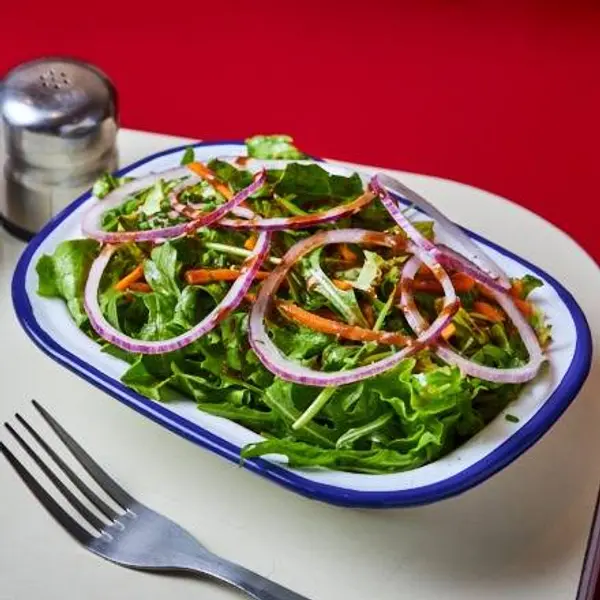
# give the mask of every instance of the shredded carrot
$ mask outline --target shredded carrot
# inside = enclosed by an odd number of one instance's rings
[[[358,256],[353,252],[347,244],[340,244],[340,254],[342,259],[347,262],[354,264],[358,260]]]
[[[244,243],[244,248],[247,250],[253,250],[256,244],[257,240],[257,235],[254,233],[252,233],[249,238],[248,237]]]
[[[413,279],[413,290],[435,293],[442,293],[442,286],[436,279],[428,278],[418,278]],[[467,275],[462,273],[456,273],[451,276],[451,280],[457,293],[466,293],[472,290],[475,284],[475,281]]]
[[[137,281],[143,277],[144,272],[143,265],[139,265],[115,284],[114,288],[119,291],[123,291],[129,287],[133,283]]]
[[[187,283],[191,285],[199,285],[221,281],[235,281],[240,275],[240,271],[236,269],[219,268],[215,269],[201,269],[192,269],[187,271],[184,276]],[[255,279],[260,280],[264,280],[270,273],[264,271],[260,271],[256,274]]]
[[[128,290],[137,292],[148,293],[152,291],[152,289],[150,285],[144,282],[134,282],[129,285]]]
[[[332,281],[337,288],[341,290],[347,291],[352,289],[352,285],[349,281],[345,280],[333,279]]]
[[[501,310],[484,301],[476,301],[473,305],[474,311],[494,322],[501,322],[505,320],[505,316]]]
[[[524,316],[530,318],[533,314],[533,307],[531,302],[517,298],[513,298],[515,304],[520,311]]]
[[[361,310],[370,328],[373,328],[375,321],[375,317],[372,305],[367,302],[362,302],[360,305]]]
[[[517,298],[522,298],[523,290],[523,285],[521,281],[518,280],[513,283],[510,291],[513,296]]]
[[[244,295],[244,299],[248,302],[253,304],[256,300],[256,294],[249,292],[248,292]]]
[[[443,329],[441,334],[444,339],[448,340],[455,335],[456,331],[456,326],[452,323],[451,323]]]
[[[307,311],[292,303],[286,302],[278,302],[277,306],[282,315],[295,322],[314,330],[352,340],[365,342],[372,341],[378,342],[384,344],[401,345],[405,345],[409,338],[397,333],[383,332],[377,332],[372,330],[350,325],[322,317],[313,313]]]
[[[233,193],[227,183],[218,178],[216,174],[202,163],[198,162],[193,162],[186,165],[189,169],[206,181],[226,199],[230,199],[233,197]]]

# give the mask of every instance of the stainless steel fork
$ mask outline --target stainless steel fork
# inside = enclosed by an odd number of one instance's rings
[[[29,455],[68,502],[95,531],[94,535],[72,518],[23,465],[5,445],[0,442],[0,450],[27,486],[50,513],[74,538],[89,550],[105,559],[130,568],[154,571],[191,572],[207,576],[231,585],[257,600],[309,600],[304,597],[238,565],[221,558],[208,550],[185,530],[168,518],[152,510],[132,497],[109,476],[41,405],[34,400],[33,405],[75,457],[110,498],[122,509],[122,513],[113,509],[86,485],[21,415],[15,414],[16,419],[93,506],[103,515],[103,520],[91,511],[48,466],[35,451],[8,422],[5,427]]]

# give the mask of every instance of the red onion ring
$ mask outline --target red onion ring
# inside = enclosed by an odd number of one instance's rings
[[[488,287],[490,292],[517,328],[529,355],[529,362],[524,367],[501,369],[478,364],[460,355],[444,342],[440,340],[435,349],[436,354],[447,363],[459,367],[462,373],[484,380],[499,383],[523,383],[531,380],[536,376],[544,359],[537,337],[529,324],[518,309],[509,294]],[[421,256],[413,256],[404,267],[401,278],[401,302],[407,321],[416,334],[421,334],[428,326],[427,322],[423,317],[416,306],[412,293],[412,282],[421,262]],[[485,285],[484,281],[480,279],[479,283]]]
[[[148,341],[132,338],[119,331],[104,318],[98,302],[98,290],[102,275],[112,255],[119,246],[106,245],[92,264],[86,284],[84,298],[84,306],[93,328],[102,338],[118,347],[130,352],[146,354],[157,354],[169,352],[185,347],[211,330],[222,320],[230,314],[242,301],[268,253],[270,246],[271,234],[263,231],[258,237],[256,244],[252,253],[242,264],[239,277],[235,280],[221,303],[214,308],[207,316],[190,330],[176,337],[167,340],[155,341]]]
[[[102,242],[117,243],[133,239],[140,241],[155,239],[154,231],[166,232],[166,237],[170,237],[170,228],[140,232],[103,232],[99,223],[102,214],[120,205],[128,197],[155,184],[158,179],[176,179],[188,177],[195,183],[201,179],[184,166],[158,173],[153,173],[133,180],[117,188],[111,192],[103,199],[98,199],[85,214],[82,221],[82,230],[85,235]],[[124,234],[144,234],[145,237],[125,238]],[[175,235],[179,235],[180,225],[178,229]]]
[[[484,285],[489,288],[502,293],[506,291],[505,285],[493,278],[464,256],[451,248],[441,244],[437,244],[433,253],[441,265],[448,269],[463,272]]]
[[[488,280],[485,284],[500,289],[510,289],[511,285],[508,277],[499,265],[492,259],[456,224],[447,217],[438,209],[423,197],[394,178],[382,172],[375,176],[380,189],[385,185],[434,219],[442,230],[460,247],[464,250],[470,261],[475,264],[471,268],[477,267],[488,275]],[[439,261],[449,268],[450,264],[445,264],[442,260],[447,260],[446,249],[438,246],[436,253]]]
[[[411,240],[425,251],[430,252],[435,249],[435,245],[422,234],[409,220],[403,213],[398,204],[390,195],[384,187],[380,183],[377,174],[371,178],[370,185],[371,189],[376,193],[392,217],[396,222],[406,233]]]
[[[148,230],[119,232],[106,232],[101,229],[99,223],[100,217],[104,212],[121,204],[126,197],[150,186],[159,178],[167,179],[175,179],[188,175],[192,179],[183,183],[170,194],[175,197],[186,188],[202,179],[193,174],[186,167],[180,168],[140,178],[114,190],[104,200],[100,200],[83,216],[82,229],[87,236],[102,242],[110,243],[135,242],[167,239],[187,234],[201,227],[210,225],[217,221],[262,187],[266,179],[266,173],[263,169],[255,177],[253,183],[236,194],[230,199],[209,213],[201,213],[191,221],[173,226]]]
[[[337,206],[329,210],[318,213],[302,216],[267,218],[259,217],[249,209],[242,208],[243,213],[238,212],[239,216],[243,216],[243,219],[221,219],[216,225],[233,229],[249,229],[263,231],[277,231],[293,229],[300,229],[329,223],[358,212],[376,197],[368,191],[353,201],[343,205]],[[191,209],[187,205],[171,200],[172,208],[190,219],[198,218],[199,211]]]
[[[252,348],[266,368],[282,379],[301,384],[322,387],[344,385],[377,375],[388,370],[413,353],[437,340],[443,330],[451,321],[459,305],[452,283],[442,267],[431,257],[416,245],[409,242],[406,247],[428,265],[442,286],[445,293],[444,306],[433,324],[414,341],[396,353],[377,362],[350,370],[331,373],[316,371],[287,358],[272,342],[265,327],[265,317],[272,304],[276,293],[291,267],[306,254],[323,245],[342,243],[373,244],[395,248],[400,244],[404,247],[406,242],[398,236],[359,229],[342,229],[320,232],[292,246],[268,278],[263,282],[250,315],[249,328],[249,340]]]

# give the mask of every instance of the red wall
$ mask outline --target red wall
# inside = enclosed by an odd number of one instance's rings
[[[0,73],[19,62],[43,54],[64,53],[90,60],[105,70],[120,89],[123,126],[209,139],[238,138],[257,132],[290,132],[309,153],[431,174],[467,182],[508,197],[542,215],[576,238],[598,260],[600,256],[598,194],[600,118],[600,2],[496,1],[481,2],[373,0],[369,2],[313,0],[180,2],[164,2],[153,10],[146,4],[109,0],[103,3],[31,1],[5,2],[1,8]]]

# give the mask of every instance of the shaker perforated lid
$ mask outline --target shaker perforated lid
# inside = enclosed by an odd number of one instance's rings
[[[68,157],[69,163],[80,165],[95,161],[115,144],[117,127],[117,101],[114,86],[102,72],[89,64],[70,59],[58,58],[44,58],[24,64],[10,71],[4,80],[0,100],[0,113],[3,123],[5,146],[7,154],[41,166],[58,166],[62,157]]]
[[[114,88],[109,79],[95,67],[75,60],[46,58],[27,63],[16,68],[8,73],[4,81],[2,99],[2,117],[9,127],[20,128],[68,137],[83,134],[93,128],[106,119],[116,117],[116,96]]]
[[[117,168],[118,154],[116,142],[118,129],[117,98],[114,86],[105,74],[92,65],[71,58],[41,58],[21,65],[8,72],[0,85],[0,115],[5,158],[0,187],[0,208],[4,221],[31,232],[38,231],[43,224],[66,205],[92,186],[96,178],[106,171],[113,171]]]

